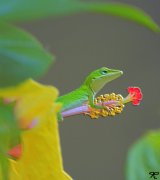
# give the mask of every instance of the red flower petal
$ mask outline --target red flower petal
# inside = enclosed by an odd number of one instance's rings
[[[140,99],[141,101],[143,96],[141,90],[139,87],[128,87],[128,89],[127,89],[131,99],[133,105],[139,105],[140,103]]]
[[[139,95],[138,93],[136,97],[140,100],[142,99],[142,93],[139,93]]]
[[[136,87],[134,87],[134,91],[138,93],[142,92],[141,91],[140,88]]]
[[[18,144],[18,145],[14,147],[10,150],[8,152],[9,155],[15,158],[19,158],[21,156],[22,152],[22,148],[21,144]]]
[[[134,88],[132,87],[128,87],[127,91],[128,89],[128,93],[130,93],[134,92]]]
[[[140,100],[137,99],[131,102],[133,103],[131,104],[135,105],[139,105],[140,104]]]

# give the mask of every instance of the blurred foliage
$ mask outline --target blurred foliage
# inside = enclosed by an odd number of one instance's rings
[[[0,102],[0,164],[1,166],[0,171],[3,175],[4,180],[7,180],[8,178],[8,167],[9,169],[8,157],[7,153],[9,149],[20,142],[20,132],[17,126],[17,123],[14,115],[13,108],[14,104],[5,105],[1,100]]]
[[[73,0],[45,0],[47,1],[39,0],[13,0],[15,1],[7,0],[0,0],[0,21],[22,21],[35,19],[39,18],[43,18],[55,15],[65,15],[73,13],[82,12],[94,12],[109,15],[118,16],[130,20],[134,21],[139,24],[143,25],[156,32],[160,30],[158,25],[153,21],[151,17],[141,10],[135,7],[130,6],[125,4],[113,3],[86,3],[81,1]],[[26,79],[31,78],[35,79],[41,76],[45,73],[54,58],[44,49],[43,49],[42,45],[29,34],[10,25],[0,23],[0,74],[0,87],[9,86],[14,85]]]
[[[160,172],[160,132],[158,129],[157,131],[153,131],[148,133],[140,139],[133,145],[128,154],[127,165],[127,180],[145,180],[150,179],[150,172]],[[156,178],[160,177],[160,174],[159,176]]]
[[[13,26],[4,23],[0,23],[0,86],[9,86],[14,85],[19,82],[29,78],[32,77],[32,78],[36,78],[43,74],[47,70],[53,59],[53,58],[49,53],[45,51],[40,43],[33,37],[29,34]]]
[[[136,7],[127,5],[126,4],[118,3],[94,3],[92,4],[88,4],[84,6],[86,9],[86,11],[93,12],[97,12],[97,13],[109,15],[121,17],[125,19],[133,21],[146,27],[150,29],[155,32],[160,32],[160,28],[149,15],[142,10]]]
[[[150,16],[143,11],[135,7],[124,4],[116,3],[86,3],[82,1],[74,0],[5,0],[1,0],[0,3],[0,71],[0,87],[13,86],[29,78],[37,78],[43,75],[47,71],[53,60],[53,56],[44,49],[40,42],[39,42],[32,36],[24,31],[17,28],[7,23],[9,22],[26,21],[60,15],[66,15],[75,13],[86,12],[97,13],[121,17],[122,18],[133,21],[146,27],[156,32],[160,31],[159,27]],[[0,170],[3,175],[3,179],[8,179],[8,165],[7,152],[10,148],[19,143],[20,137],[20,133],[13,111],[13,104],[5,105],[0,101],[0,163],[1,167]],[[148,138],[144,138],[135,145],[129,154],[128,167],[128,180],[134,180],[143,179],[145,170],[148,170],[148,167],[159,168],[157,161],[159,161],[156,148],[159,150],[159,146]],[[154,139],[157,143],[159,137],[158,136]],[[137,160],[140,163],[137,165]]]
[[[0,89],[0,97],[2,97],[4,102],[7,103],[15,102],[13,105],[11,104],[2,105],[2,110],[0,112],[3,116],[2,118],[6,129],[4,128],[4,132],[8,132],[3,138],[3,133],[0,134],[4,141],[7,136],[7,147],[2,157],[8,157],[9,161],[9,179],[12,180],[65,180],[71,180],[71,178],[63,169],[63,164],[60,145],[58,127],[57,114],[60,110],[61,104],[56,102],[58,91],[55,87],[43,85],[30,79],[18,85],[13,87],[8,88]],[[21,129],[20,134],[20,142],[15,140],[19,139],[17,130]],[[0,180],[3,180],[2,175],[0,171]],[[18,128],[15,123],[17,119],[18,123]],[[12,147],[7,150],[11,143]],[[6,168],[4,162],[3,164],[3,168]],[[7,156],[7,152],[11,156]],[[6,112],[5,116],[2,114]],[[16,118],[14,120],[14,113]],[[13,144],[16,143],[16,146]]]
[[[16,1],[8,0],[0,0],[0,20],[7,21],[22,21],[43,18],[56,15],[65,15],[80,12],[94,12],[102,14],[117,16],[133,21],[147,27],[155,32],[159,31],[159,26],[153,21],[151,17],[141,10],[135,7],[124,4],[116,3],[86,3],[81,1],[73,0],[48,0],[44,1],[40,0],[14,0]],[[35,79],[39,77],[45,73],[49,67],[53,59],[52,55],[48,53],[38,41],[29,34],[10,25],[0,23],[0,74],[0,87],[9,86],[14,85],[26,79],[31,78]]]
[[[158,25],[154,22],[150,16],[143,11],[135,7],[120,3],[86,3],[82,1],[74,0],[44,0],[46,1],[40,0],[27,0],[29,1],[23,0],[16,0],[12,1],[8,0],[1,0],[0,3],[0,20],[15,21],[22,21],[36,19],[44,18],[46,17],[58,15],[64,15],[81,12],[93,12],[110,15],[117,16],[131,20],[141,24],[149,28],[154,31],[160,31],[160,29]]]
[[[27,0],[29,1],[23,0],[16,0],[11,2],[10,0],[6,1],[7,0],[1,0],[0,5],[0,19],[10,21],[20,21],[29,20],[51,16],[58,15],[63,15],[80,12],[96,12],[110,15],[122,17],[127,19],[132,20],[145,26],[153,30],[154,31],[160,31],[160,30],[157,24],[153,21],[151,17],[141,10],[135,7],[124,4],[118,3],[86,3],[82,1],[74,0],[44,0],[46,1],[40,0]]]

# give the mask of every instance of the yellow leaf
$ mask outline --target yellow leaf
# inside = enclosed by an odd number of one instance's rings
[[[21,128],[27,128],[36,118],[37,124],[32,129],[24,130],[21,135],[22,143],[22,155],[19,160],[14,160],[10,159],[11,168],[10,169],[10,180],[71,180],[72,178],[67,174],[63,170],[63,165],[62,161],[60,143],[59,136],[57,119],[56,114],[61,109],[61,105],[55,102],[58,94],[58,90],[51,86],[44,86],[32,80],[29,80],[16,87],[1,89],[0,92],[0,97],[9,99],[13,99],[17,102],[15,106],[15,110],[17,118]]]

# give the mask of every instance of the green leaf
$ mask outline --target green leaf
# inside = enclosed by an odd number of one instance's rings
[[[5,155],[0,154],[0,171],[1,175],[3,178],[3,180],[9,180],[9,172],[8,174],[9,170],[9,162],[7,158],[8,157],[3,156]]]
[[[2,174],[4,180],[8,180],[9,178],[8,174],[9,168],[8,156],[7,153],[9,149],[16,145],[20,143],[20,131],[19,131],[17,123],[14,115],[13,108],[14,107],[13,104],[5,105],[0,100],[0,171]]]
[[[34,38],[29,34],[19,29],[7,24],[1,23],[0,24],[0,85],[1,87],[14,85],[20,82],[29,78],[37,78],[44,74],[49,67],[53,59],[53,58],[49,53],[45,51],[40,43]]]
[[[15,1],[7,0],[1,0],[0,3],[0,20],[19,21],[20,21],[43,18],[56,15],[64,15],[81,12],[86,12],[99,13],[109,15],[116,16],[130,20],[140,24],[156,32],[160,32],[160,28],[149,15],[142,10],[133,6],[130,6],[126,4],[118,3],[86,3],[82,1],[74,0],[33,0],[13,0]]]
[[[146,27],[156,32],[160,32],[160,28],[149,15],[142,10],[133,6],[125,5],[127,4],[117,3],[107,3],[99,4],[101,3],[96,3],[94,4],[90,4],[86,5],[86,10],[93,12],[105,14],[115,16],[121,17],[125,19],[133,21]]]
[[[0,20],[19,21],[29,20],[34,19],[41,18],[53,15],[61,15],[70,13],[75,12],[78,10],[79,6],[79,1],[73,0],[17,0],[11,1],[13,0],[1,0],[0,3]]]
[[[150,176],[149,172],[160,172],[160,131],[154,131],[147,134],[136,142],[131,148],[128,154],[127,165],[127,180],[143,180],[150,179],[151,174]]]

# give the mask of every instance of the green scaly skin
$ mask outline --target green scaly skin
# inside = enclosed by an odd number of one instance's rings
[[[59,102],[63,104],[63,106],[61,110],[61,112],[78,107],[88,102],[91,107],[93,108],[100,109],[104,108],[103,106],[99,106],[94,104],[94,99],[96,94],[103,88],[105,84],[117,78],[123,74],[123,72],[119,70],[110,69],[105,67],[103,67],[90,73],[87,77],[82,85],[77,89],[71,92],[59,97],[57,100],[57,102]],[[61,113],[59,113],[58,116],[58,120],[62,122],[63,118],[61,115]]]

